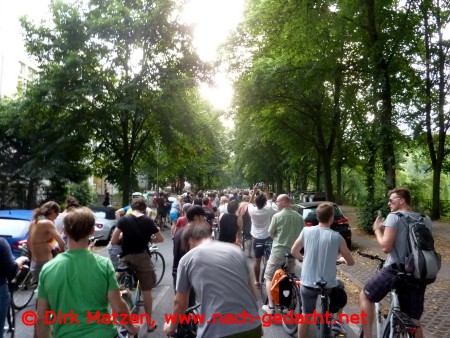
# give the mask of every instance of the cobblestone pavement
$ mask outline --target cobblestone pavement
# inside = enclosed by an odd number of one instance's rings
[[[425,337],[430,338],[435,338],[450,337],[450,323],[448,316],[450,309],[450,262],[448,258],[444,256],[441,269],[436,282],[428,286],[425,295],[425,310],[421,320],[424,331]],[[371,278],[375,272],[377,267],[376,263],[354,253],[356,264],[350,267],[343,265],[337,268],[350,279],[361,287]],[[381,250],[378,244],[373,236],[353,233],[353,238],[360,248],[378,254],[382,257],[386,256]],[[443,241],[446,248],[450,248],[450,224],[442,222],[433,222],[434,227],[433,231],[436,240]],[[343,210],[346,215],[355,211],[344,207]]]

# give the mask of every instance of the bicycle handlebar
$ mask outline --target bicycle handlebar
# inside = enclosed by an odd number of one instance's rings
[[[104,236],[100,235],[97,235],[99,236],[93,236],[89,237],[89,242],[91,242],[95,241],[100,238]]]
[[[362,252],[358,250],[357,253],[359,255],[363,257],[364,257],[368,258],[372,260],[376,260],[380,262],[380,263],[384,263],[385,261],[386,260],[377,255],[374,255],[367,253]]]

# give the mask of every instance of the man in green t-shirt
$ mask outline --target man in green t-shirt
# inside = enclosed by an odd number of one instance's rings
[[[91,210],[85,207],[80,207],[68,214],[64,220],[64,231],[68,238],[68,244],[69,250],[59,255],[45,265],[40,274],[38,288],[37,313],[38,317],[37,328],[38,337],[46,338],[50,336],[50,325],[53,324],[53,337],[78,338],[94,338],[99,337],[112,338],[117,336],[117,332],[108,309],[108,303],[119,322],[124,323],[129,332],[134,335],[139,333],[139,327],[131,324],[129,308],[120,295],[119,288],[111,261],[88,250],[89,238],[94,232],[95,217]]]
[[[268,304],[263,305],[262,308],[265,313],[272,314],[274,313],[274,304],[271,295],[272,279],[275,272],[285,261],[285,253],[290,253],[294,242],[295,242],[304,226],[304,221],[301,215],[291,208],[291,201],[288,195],[282,194],[277,197],[276,202],[279,212],[273,215],[269,229],[269,234],[273,239],[271,254],[267,263],[264,278],[266,282],[265,286],[267,290],[268,300]],[[291,257],[288,262],[288,271],[294,274],[295,266],[295,260]]]

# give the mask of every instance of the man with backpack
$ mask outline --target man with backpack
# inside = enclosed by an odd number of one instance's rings
[[[388,255],[383,269],[379,270],[365,286],[360,295],[361,310],[367,314],[367,324],[363,325],[364,338],[372,338],[372,326],[374,318],[374,303],[380,301],[390,292],[392,283],[397,277],[398,272],[405,272],[405,264],[411,252],[410,243],[410,229],[417,225],[422,227],[431,236],[432,223],[429,218],[411,210],[411,195],[409,190],[405,188],[397,188],[388,192],[389,199],[388,204],[391,211],[385,220],[378,216],[373,225],[373,230],[377,240],[381,247],[382,251]],[[416,338],[423,338],[423,332],[420,326],[420,319],[424,309],[424,296],[427,282],[419,279],[411,279],[403,286],[397,290],[399,298],[401,310],[411,317],[419,327],[415,335]]]

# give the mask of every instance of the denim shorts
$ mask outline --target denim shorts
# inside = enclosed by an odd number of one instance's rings
[[[425,284],[412,282],[406,282],[397,289],[397,291],[401,310],[413,319],[420,319],[424,310],[424,297],[426,286]],[[395,270],[390,267],[384,267],[383,269],[379,270],[365,286],[364,288],[364,292],[367,298],[373,303],[381,301],[391,290],[392,285],[397,279],[397,270]]]

